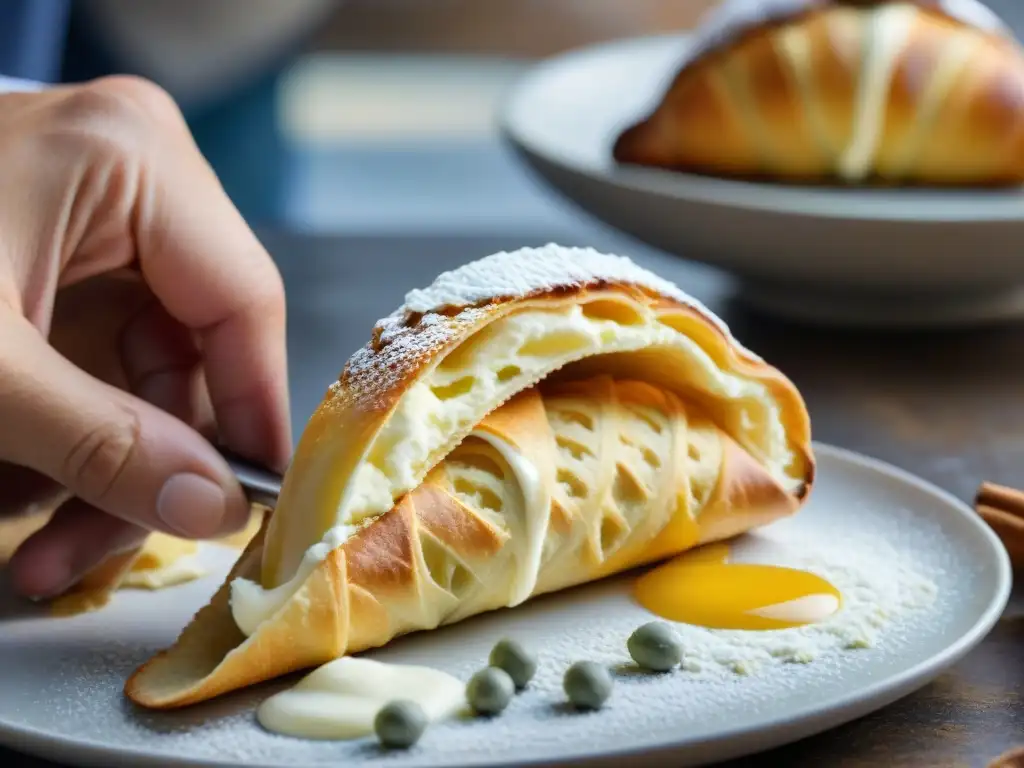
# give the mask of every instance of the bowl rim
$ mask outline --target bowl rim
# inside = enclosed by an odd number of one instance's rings
[[[542,60],[528,68],[501,93],[495,120],[500,138],[532,162],[539,161],[603,186],[689,202],[778,215],[837,220],[924,224],[983,224],[1024,222],[1024,185],[999,188],[858,188],[816,187],[738,180],[616,163],[607,152],[605,164],[585,161],[537,140],[528,126],[531,112],[529,104],[534,89],[542,87],[554,73],[587,65],[594,59],[622,55],[638,50],[664,52],[665,47],[686,45],[689,33],[671,33],[624,38],[576,48]]]

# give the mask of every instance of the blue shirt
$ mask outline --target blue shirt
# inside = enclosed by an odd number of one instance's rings
[[[251,225],[276,224],[283,208],[284,179],[287,168],[287,151],[276,121],[278,72],[271,71],[211,104],[184,110],[197,144],[217,173],[225,190]],[[114,72],[127,72],[122,63],[114,60],[80,29],[83,25],[72,23],[70,0],[0,0],[0,75],[47,83],[82,80]]]
[[[69,0],[0,0],[0,73],[8,76],[44,82],[55,82],[59,80],[63,47],[66,36],[70,5]]]

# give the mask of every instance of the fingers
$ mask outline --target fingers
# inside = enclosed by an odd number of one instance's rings
[[[216,439],[215,425],[194,333],[170,317],[136,272],[118,271],[65,288],[56,299],[49,343],[68,360],[95,378],[132,393],[172,414],[210,438]]]
[[[216,438],[215,420],[201,365],[201,356],[190,332],[167,314],[163,307],[154,301],[145,309],[135,314],[123,329],[120,342],[120,360],[125,379],[125,387],[135,395],[173,415],[209,438]]]
[[[132,79],[113,79],[105,84],[143,111],[166,138],[162,146],[149,142],[135,196],[133,215],[137,257],[146,282],[171,316],[199,335],[206,380],[222,439],[229,447],[257,461],[282,469],[291,450],[290,417],[288,403],[284,289],[273,261],[233,205],[194,144],[173,102],[154,86]]]
[[[291,449],[285,342],[285,312],[283,288],[274,265],[218,187],[205,188],[206,200],[196,201],[196,187],[185,178],[169,180],[168,187],[153,197],[164,202],[160,210],[150,209],[141,217],[139,256],[147,282],[170,314],[200,336],[204,371],[220,434],[227,446],[259,462],[282,470]],[[186,215],[185,208],[204,215]]]
[[[115,77],[35,96],[40,107],[8,118],[0,109],[0,151],[0,189],[28,202],[0,211],[0,258],[8,253],[20,296],[6,297],[0,272],[0,305],[7,301],[46,333],[53,290],[134,263],[170,315],[198,335],[207,384],[222,440],[232,449],[262,463],[283,469],[291,448],[285,344],[285,306],[281,278],[272,260],[225,194],[214,173],[199,152],[174,101],[157,86],[137,78]],[[27,185],[34,197],[21,193]]]
[[[50,478],[36,471],[10,463],[0,462],[0,518],[20,516],[53,509],[66,495],[66,491]]]
[[[141,526],[191,538],[211,538],[240,529],[247,521],[249,508],[238,485],[221,456],[194,430],[164,411],[90,377],[55,352],[25,319],[10,312],[0,314],[0,336],[5,340],[0,355],[0,459],[24,465],[50,477],[89,505]]]
[[[190,422],[209,423],[201,396],[204,376],[223,442],[235,450],[272,466],[283,467],[291,448],[287,394],[283,289],[277,269],[228,199],[196,148],[176,107],[157,87],[135,79],[113,78],[83,87],[58,89],[34,101],[32,109],[8,109],[0,119],[5,127],[0,145],[9,197],[26,201],[3,215],[0,278],[0,461],[28,467],[80,498],[77,509],[102,510],[134,525],[197,538],[218,536],[243,526],[249,508],[223,460],[202,437],[180,420],[146,402],[151,399]],[[55,289],[134,262],[169,315],[199,337],[203,374],[189,361],[169,367],[125,334],[125,356],[138,364],[128,372],[134,397],[92,378],[48,346],[31,324],[46,333]],[[24,549],[50,563],[49,574],[71,561],[76,545],[59,532],[71,523],[57,521]],[[105,535],[115,541],[123,530],[112,522]],[[84,538],[93,551],[110,552],[93,539]]]
[[[130,550],[140,545],[148,533],[145,529],[111,516],[79,499],[70,499],[58,509],[48,524],[28,538],[11,558],[9,565],[14,588],[19,594],[36,599],[52,597],[62,593],[73,586],[89,571],[113,555]]]
[[[130,389],[132,393],[202,432],[208,432],[214,421],[199,365],[200,358],[189,332],[167,315],[157,302],[152,301],[141,310],[134,310],[120,335],[119,373],[112,376],[111,365],[88,368],[95,375],[102,374]],[[26,596],[38,599],[55,596],[73,587],[97,565],[142,543],[148,531],[118,518],[114,518],[82,502],[66,505],[45,527],[27,542],[13,562],[15,584]],[[31,470],[17,469],[40,484],[57,486],[52,480]],[[3,467],[12,465],[0,465],[0,488],[5,487]],[[54,326],[55,332],[64,328],[61,323]],[[36,483],[30,483],[25,490],[32,490]],[[0,499],[8,500],[6,493]]]

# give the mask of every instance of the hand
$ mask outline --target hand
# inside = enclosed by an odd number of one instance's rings
[[[216,439],[248,458],[282,470],[290,451],[285,342],[285,307],[281,278],[270,258],[228,199],[195,145],[176,105],[160,88],[140,79],[118,77],[37,93],[0,94],[0,515],[22,513],[41,504],[60,504],[50,523],[23,544],[9,563],[15,585],[26,596],[45,597],[61,593],[109,555],[136,547],[150,529],[192,538],[215,537],[243,527],[249,511],[240,488],[209,440]]]

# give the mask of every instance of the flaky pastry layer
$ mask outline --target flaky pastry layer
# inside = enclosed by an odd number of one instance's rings
[[[988,9],[975,0],[856,2],[825,0],[764,0],[754,2],[725,2],[696,34],[712,40],[699,55],[687,57],[651,112],[616,138],[612,153],[619,162],[720,176],[847,184],[964,185],[1017,184],[1024,180],[1024,50]],[[763,9],[759,23],[737,26],[730,35],[723,20],[754,7]]]
[[[550,246],[491,256],[439,277],[430,288],[409,293],[406,305],[378,324],[371,342],[354,356],[305,429],[282,490],[278,508],[214,597],[170,648],[137,671],[125,688],[132,700],[149,707],[180,706],[382,643],[402,633],[426,629],[658,559],[705,541],[734,535],[796,510],[809,491],[814,473],[809,421],[801,396],[785,376],[739,344],[720,320],[684,292],[626,260],[582,249]],[[586,436],[564,422],[564,412],[592,423]]]

